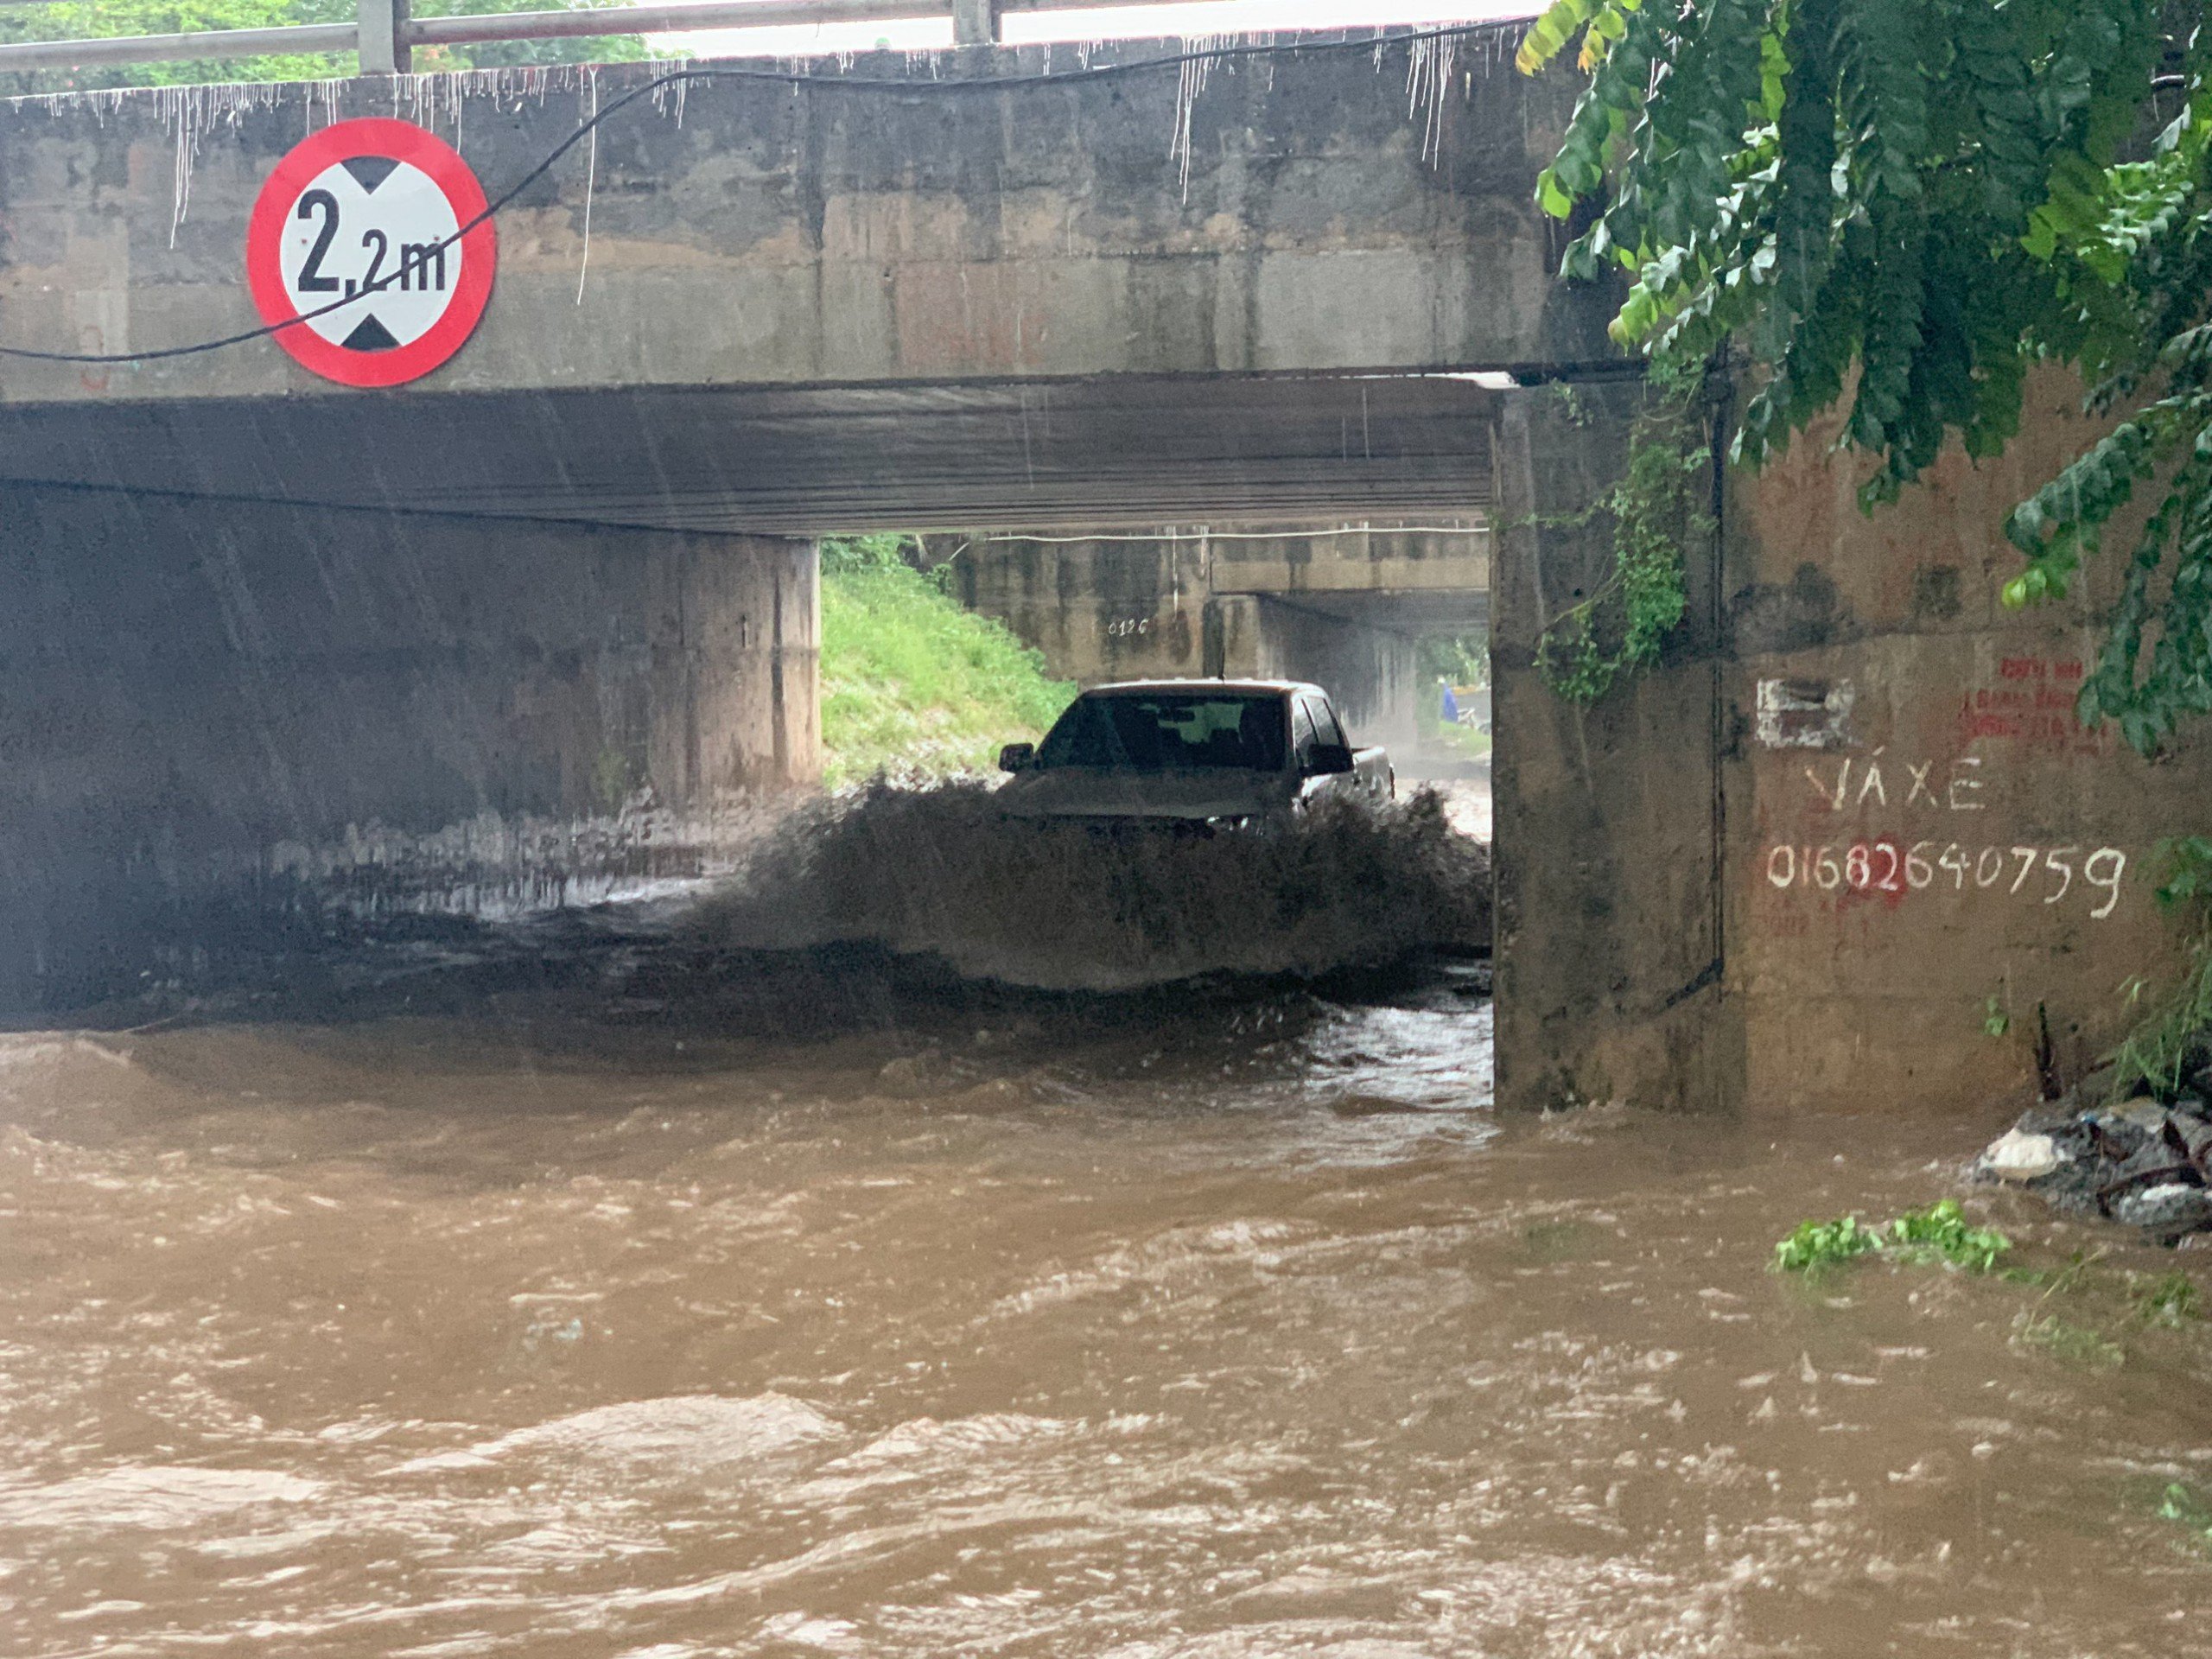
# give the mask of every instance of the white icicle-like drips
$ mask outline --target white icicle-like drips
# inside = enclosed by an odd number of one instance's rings
[[[189,209],[194,170],[202,137],[208,128],[220,122],[235,127],[247,112],[279,108],[291,86],[284,83],[233,83],[200,86],[156,88],[158,115],[170,130],[173,138],[172,220],[169,244],[173,248]]]
[[[196,160],[207,133],[221,125],[235,129],[249,114],[284,111],[296,102],[303,136],[340,120],[347,96],[359,83],[342,76],[308,80],[236,83],[175,86],[101,88],[79,92],[28,94],[0,100],[0,113],[18,114],[39,108],[53,118],[88,113],[103,124],[130,111],[150,110],[169,138],[172,153],[172,211],[170,245],[175,246],[189,212]],[[392,111],[434,130],[442,116],[450,120],[456,147],[461,140],[463,110],[470,99],[487,99],[496,107],[515,107],[533,96],[543,105],[551,92],[572,89],[596,102],[596,66],[565,65],[431,72],[391,78]],[[676,120],[682,124],[685,86],[679,82],[671,104]],[[664,115],[671,106],[656,99]]]
[[[198,140],[198,128],[180,121],[174,129],[173,194],[172,221],[168,244],[172,251],[175,246],[180,230],[188,207],[193,167]]]
[[[587,183],[583,213],[582,244],[576,300],[578,307],[582,303],[589,261],[593,199],[595,188],[598,101],[597,75],[594,72],[588,74],[589,101]]]
[[[311,107],[313,99],[333,85],[327,81],[308,82],[232,83],[202,86],[104,88],[82,92],[32,94],[0,100],[0,109],[14,114],[41,108],[52,118],[89,112],[100,124],[132,109],[150,109],[170,136],[173,149],[171,246],[175,244],[188,211],[194,168],[201,138],[208,128],[220,122],[235,127],[248,112],[279,110],[296,89]]]
[[[1446,93],[1453,73],[1457,37],[1449,35],[1413,42],[1409,53],[1408,79],[1408,115],[1421,114],[1423,118],[1421,159],[1433,164],[1440,160]]]
[[[1485,75],[1512,61],[1529,26],[1525,22],[1510,21],[1456,37],[1468,48],[1465,56],[1479,62]],[[1473,76],[1471,72],[1466,79],[1467,89],[1471,92]]]
[[[686,97],[690,83],[688,79],[677,79],[656,86],[652,95],[652,100],[657,112],[665,118],[671,118],[678,130],[683,126]],[[686,66],[680,60],[653,60],[648,62],[649,73],[656,80],[680,71]]]
[[[1180,67],[1168,156],[1179,164],[1181,199],[1187,204],[1191,162],[1193,105],[1198,95],[1205,90],[1216,59],[1211,55],[1232,37],[1211,35],[1198,37],[1183,37],[1182,45],[1185,57]]]
[[[340,86],[343,84],[334,78],[305,83],[302,102],[302,137],[312,136],[316,129],[317,103],[321,100],[324,111],[323,124],[327,126],[336,121]]]
[[[249,111],[277,107],[283,98],[282,89],[266,90],[256,85],[231,84],[210,86],[175,88],[164,111],[175,136],[175,158],[173,189],[172,248],[189,207],[192,178],[201,137],[208,127],[220,121],[234,127]]]
[[[0,111],[16,113],[36,105],[54,116],[90,113],[97,122],[150,108],[172,144],[172,246],[188,214],[196,158],[207,131],[221,124],[235,128],[249,112],[289,111],[296,99],[305,131],[337,122],[359,83],[343,77],[314,80],[147,88],[123,87],[0,99]],[[464,107],[471,99],[489,100],[495,109],[517,109],[533,97],[543,107],[554,92],[575,92],[597,107],[596,67],[585,65],[531,65],[392,77],[393,110],[435,130],[442,117],[449,119],[456,147],[461,141]],[[1472,97],[1475,81],[1508,66],[1529,25],[1516,22],[1409,42],[1406,90],[1408,115],[1421,118],[1423,160],[1440,163],[1445,138],[1445,95],[1456,79],[1461,97]],[[1242,40],[1272,45],[1274,35],[1249,36],[1208,35],[1185,39],[1169,148],[1183,198],[1187,202],[1193,137],[1193,106],[1217,63]],[[654,95],[656,110],[683,125],[689,82],[681,82]],[[909,51],[903,54],[910,73],[925,68],[932,80],[944,75],[948,53]],[[1370,48],[1378,74],[1402,38],[1378,32]],[[1095,43],[1077,42],[1072,55],[1085,72],[1097,60]],[[814,59],[784,59],[786,69],[802,77],[817,67]],[[1274,60],[1260,60],[1266,91],[1274,91]],[[840,71],[849,69],[854,54],[841,52],[835,60]],[[791,96],[803,96],[804,86],[794,80]],[[656,73],[678,66],[654,64]],[[1047,69],[1058,60],[1047,49]]]

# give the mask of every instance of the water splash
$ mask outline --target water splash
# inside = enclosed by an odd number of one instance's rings
[[[918,791],[880,785],[796,814],[765,842],[728,892],[703,902],[692,925],[701,937],[723,947],[789,949],[839,940],[878,942],[902,953],[939,955],[964,975],[1054,989],[1117,990],[1211,974],[1320,976],[1342,969],[1385,965],[1428,950],[1486,947],[1490,935],[1488,849],[1451,829],[1440,797],[1425,791],[1382,810],[1334,803],[1280,830],[1187,836],[1161,830],[1124,833],[1013,819],[999,810],[987,785],[962,783]]]
[[[636,1400],[604,1406],[514,1431],[461,1450],[431,1454],[404,1463],[392,1471],[395,1476],[489,1467],[515,1455],[536,1455],[569,1467],[580,1459],[633,1465],[663,1465],[690,1471],[757,1459],[839,1434],[839,1425],[803,1402],[771,1392],[755,1396],[734,1398],[707,1395]]]
[[[397,915],[449,915],[504,919],[560,907],[594,904],[655,888],[658,884],[731,872],[786,810],[774,801],[731,793],[694,810],[676,812],[642,791],[610,816],[579,818],[499,814],[491,810],[434,831],[416,834],[374,823],[348,826],[341,836],[317,843],[280,840],[267,849],[259,879],[293,893],[295,905],[308,912],[362,918]]]

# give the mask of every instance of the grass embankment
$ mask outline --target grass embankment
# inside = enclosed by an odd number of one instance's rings
[[[1446,727],[1440,722],[1422,736],[1422,741],[1443,752],[1468,759],[1476,759],[1490,753],[1492,744],[1492,736],[1472,727],[1455,725]]]
[[[883,771],[899,780],[988,771],[1003,742],[1036,740],[1072,699],[1076,686],[1048,677],[1042,657],[994,620],[967,613],[931,579],[905,563],[901,536],[877,536],[827,541],[822,544],[821,714],[825,783],[831,787],[861,782]]]

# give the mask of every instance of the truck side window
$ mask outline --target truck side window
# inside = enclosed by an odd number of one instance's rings
[[[1293,765],[1302,772],[1310,762],[1313,750],[1319,738],[1313,715],[1306,698],[1300,696],[1294,699],[1292,722]]]
[[[1325,699],[1316,699],[1313,705],[1313,716],[1318,737],[1322,743],[1350,747],[1350,741],[1337,719],[1332,705]]]

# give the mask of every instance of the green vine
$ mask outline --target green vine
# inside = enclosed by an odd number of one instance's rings
[[[2190,834],[2164,840],[2157,849],[2166,876],[2156,891],[2158,902],[2181,931],[2188,965],[2176,985],[2158,993],[2141,976],[2132,978],[2122,989],[2128,1006],[2145,1008],[2109,1058],[2115,1069],[2109,1087],[2112,1099],[2123,1099],[2143,1088],[2164,1101],[2184,1093],[2196,1071],[2212,1058],[2212,839]]]
[[[1585,709],[1603,699],[1624,675],[1655,664],[1666,637],[1680,624],[1686,608],[1686,549],[1711,537],[1714,526],[1702,500],[1711,459],[1691,400],[1672,396],[1633,423],[1624,476],[1611,490],[1580,512],[1535,521],[1546,527],[1575,528],[1606,516],[1613,524],[1611,569],[1587,596],[1548,622],[1538,636],[1535,662],[1548,685],[1562,699]]]

